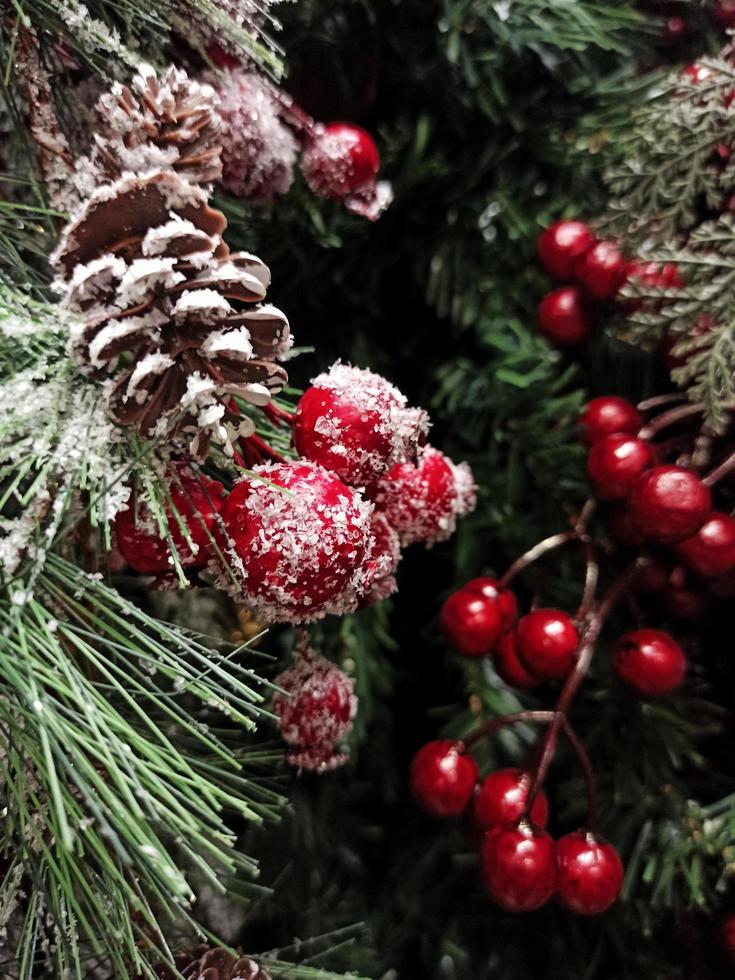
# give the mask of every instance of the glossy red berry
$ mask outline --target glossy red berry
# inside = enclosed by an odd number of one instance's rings
[[[513,687],[524,690],[531,689],[538,686],[543,681],[529,672],[521,663],[518,657],[517,651],[516,634],[515,630],[508,630],[500,639],[493,653],[493,664],[498,674],[505,683]]]
[[[686,658],[679,644],[666,632],[655,629],[645,628],[627,633],[618,641],[613,652],[613,666],[618,676],[640,696],[656,696],[671,693],[682,681],[686,671]]]
[[[570,616],[565,612],[553,609],[537,609],[520,618],[516,628],[516,640],[518,657],[522,665],[532,674],[545,680],[557,679],[566,676],[572,668],[575,662],[579,636]]]
[[[621,860],[615,848],[610,844],[588,832],[580,831],[566,835],[556,842],[558,865],[558,897],[565,907],[579,915],[595,915],[606,911],[618,898],[622,888],[624,872]]]
[[[712,577],[725,574],[735,569],[735,518],[723,513],[712,512],[694,535],[681,542],[676,549],[679,555],[693,571],[704,577]]]
[[[711,509],[711,493],[694,471],[671,465],[655,466],[641,474],[635,482],[630,495],[629,504],[632,517],[641,531],[659,541],[669,543],[679,541],[696,533],[705,521]]]
[[[463,587],[463,591],[481,595],[497,604],[503,621],[504,629],[510,629],[517,617],[517,603],[514,593],[510,590],[500,585],[499,581],[490,577],[484,576],[470,580]]]
[[[546,831],[523,822],[515,828],[497,827],[486,834],[481,851],[481,862],[483,877],[491,897],[502,908],[515,912],[525,912],[539,908],[547,902],[555,892],[558,873],[554,841]]]
[[[684,67],[682,73],[692,84],[699,84],[708,78],[713,74],[712,69],[702,65],[695,63]]]
[[[604,500],[624,500],[630,493],[637,479],[654,461],[654,451],[649,443],[637,437],[623,433],[614,433],[603,437],[590,448],[587,463],[588,476],[597,496]]]
[[[585,343],[591,335],[593,324],[590,312],[586,307],[580,290],[570,286],[555,290],[544,297],[538,308],[538,323],[541,331],[549,341],[561,348],[571,348]]]
[[[561,220],[553,224],[540,235],[537,244],[537,254],[546,272],[555,279],[567,282],[572,276],[574,265],[595,243],[596,239],[587,225],[581,221],[571,220]]]
[[[463,812],[471,801],[478,776],[478,768],[472,756],[462,750],[461,744],[450,740],[436,740],[426,744],[417,752],[411,763],[410,782],[414,796],[423,809],[436,816],[443,817],[457,816]]]
[[[610,300],[614,298],[625,280],[628,272],[628,263],[615,244],[602,240],[595,245],[576,263],[574,271],[575,280],[585,291],[590,296],[597,300]]]
[[[529,773],[517,768],[506,768],[491,773],[483,780],[474,797],[473,809],[476,825],[486,831],[499,826],[513,828],[525,815],[525,806],[531,782],[531,778]],[[543,792],[539,792],[534,800],[529,819],[535,827],[545,828],[548,818],[548,802]]]
[[[360,127],[350,123],[334,122],[319,129],[303,155],[301,165],[310,188],[316,193],[329,198],[341,199],[374,183],[380,164],[378,150],[370,134]]]
[[[735,28],[735,0],[717,0],[710,9],[711,17],[725,29]]]
[[[589,401],[580,419],[580,425],[583,432],[584,438],[588,445],[593,445],[604,437],[616,433],[633,435],[638,432],[642,424],[642,418],[635,406],[625,399],[615,396],[602,396]]]
[[[482,657],[492,650],[505,628],[503,617],[497,603],[477,593],[473,593],[462,589],[452,594],[444,603],[441,613],[441,625],[446,637],[457,652],[468,657]]]

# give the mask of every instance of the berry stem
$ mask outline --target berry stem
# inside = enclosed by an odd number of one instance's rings
[[[460,744],[467,750],[479,740],[490,735],[503,728],[512,725],[522,723],[552,724],[557,712],[549,710],[527,710],[511,714],[499,716],[481,725],[462,740]]]
[[[720,480],[731,473],[735,468],[735,452],[733,452],[722,462],[701,480],[708,487],[714,486]]]
[[[683,405],[679,405],[664,412],[650,420],[646,425],[642,427],[638,434],[639,438],[646,440],[650,439],[662,430],[678,422],[696,415],[702,414],[705,406],[701,403],[688,403]]]
[[[685,396],[678,392],[674,392],[652,397],[642,401],[637,406],[638,410],[642,412],[650,411],[654,409],[660,408],[665,405],[670,405],[673,403],[679,403],[685,400]]]
[[[595,774],[587,752],[583,744],[571,726],[566,716],[562,716],[565,735],[576,756],[582,772],[586,787],[588,805],[587,806],[587,827],[591,830],[595,829],[597,821],[597,795]]]
[[[281,408],[271,401],[269,403],[261,407],[261,410],[268,420],[278,428],[284,423],[288,428],[292,426],[296,417],[294,413],[289,412]]]
[[[583,621],[591,609],[594,602],[597,587],[599,579],[599,565],[596,559],[594,549],[591,542],[585,536],[583,543],[585,550],[586,563],[585,576],[585,581],[580,605],[575,615],[575,620],[579,622]]]
[[[596,507],[596,502],[590,498],[585,503],[572,529],[551,536],[539,542],[515,560],[499,580],[500,587],[505,588],[523,570],[551,551],[556,549],[571,541],[581,540],[585,538],[587,527]]]

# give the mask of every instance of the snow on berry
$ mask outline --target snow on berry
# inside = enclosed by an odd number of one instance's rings
[[[360,127],[345,123],[331,123],[317,129],[302,158],[301,165],[308,184],[314,193],[339,200],[367,186],[374,184],[380,162],[377,148],[370,134]]]
[[[236,69],[216,75],[210,80],[220,96],[218,109],[222,122],[221,136],[223,169],[221,185],[236,197],[266,203],[287,192],[291,185],[299,145],[294,134],[284,123],[279,112],[279,106],[271,83],[253,72]]]
[[[471,469],[466,463],[455,464],[439,451],[427,444],[417,464],[397,463],[379,482],[375,496],[376,508],[384,513],[392,526],[398,532],[402,546],[417,542],[430,546],[439,541],[446,540],[455,532],[457,519],[470,513],[476,505],[476,487]]]
[[[298,768],[321,772],[336,768],[346,762],[347,754],[336,752],[336,746],[349,734],[357,709],[358,700],[353,691],[354,681],[335,665],[315,652],[306,642],[302,642],[296,652],[294,665],[275,679],[275,683],[281,690],[274,695],[272,705],[282,737],[289,747],[287,761]]]
[[[396,463],[415,460],[420,442],[428,430],[428,419],[424,410],[408,408],[406,399],[398,389],[384,378],[366,369],[355,368],[338,362],[326,372],[317,376],[299,401],[294,428],[294,444],[300,455],[320,464],[333,471],[348,484],[356,486],[369,485]]]
[[[359,592],[364,578],[363,566],[373,544],[371,525],[373,507],[356,492],[318,464],[302,461],[260,464],[234,486],[222,509],[222,526],[218,528],[223,552],[231,568],[220,571],[223,584],[232,587],[231,574],[235,575],[246,600],[260,618],[266,621],[299,623],[316,620],[337,608],[340,598]]]

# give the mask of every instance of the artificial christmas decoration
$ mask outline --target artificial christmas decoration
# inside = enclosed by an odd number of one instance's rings
[[[473,816],[477,825],[485,831],[497,826],[511,828],[525,816],[525,805],[531,782],[529,774],[518,769],[504,769],[490,773],[481,783],[473,800]],[[545,828],[548,817],[548,804],[545,796],[542,792],[537,795],[529,814],[530,821],[534,826]]]
[[[662,542],[673,542],[688,537],[699,530],[711,509],[711,495],[708,488],[695,473],[682,467],[668,465],[656,467],[642,474],[635,482],[631,490],[629,505],[634,522],[645,533]]]
[[[517,637],[515,631],[510,630],[500,638],[496,648],[492,652],[494,666],[499,675],[508,685],[521,689],[530,689],[539,685],[542,679],[530,673],[520,661],[517,650]]]
[[[515,632],[517,654],[521,663],[528,672],[540,678],[549,679],[564,677],[572,667],[579,640],[579,636],[570,616],[563,612],[551,609],[537,609],[528,613],[519,620]]]
[[[606,911],[619,897],[623,881],[623,867],[616,850],[609,844],[589,833],[577,832],[563,837],[555,844],[558,863],[558,895],[563,905],[580,915],[595,915]]]
[[[587,464],[589,478],[600,498],[607,500],[625,499],[629,496],[640,474],[654,463],[654,454],[648,443],[637,437],[623,433],[616,432],[601,438],[591,446]]]
[[[705,577],[710,577],[727,574],[735,569],[735,520],[727,514],[711,512],[694,535],[678,544],[676,548],[677,553],[694,572]]]
[[[447,637],[457,651],[466,656],[477,656],[486,654],[494,648],[501,635],[511,628],[516,616],[516,600],[511,592],[500,587],[498,582],[490,578],[479,578],[470,582],[462,589],[450,596],[443,606],[441,616],[442,626]]]
[[[635,407],[626,400],[615,396],[593,398],[588,402],[584,412],[580,418],[580,425],[586,442],[591,446],[600,441],[606,436],[621,434],[636,435],[642,426],[642,417]]]
[[[503,908],[515,912],[528,912],[543,906],[555,892],[557,881],[557,860],[553,840],[547,832],[522,821],[518,826],[512,828],[498,827],[488,832],[482,846],[482,864],[484,879],[492,899]]]
[[[581,292],[577,287],[561,287],[548,294],[541,302],[538,309],[538,320],[540,329],[548,339],[562,348],[575,347],[586,342],[591,334],[593,326],[592,319]]]
[[[371,136],[361,127],[345,123],[336,122],[317,128],[302,161],[302,168],[309,185],[315,193],[331,198],[342,199],[369,186],[375,182],[380,163],[377,148]]]
[[[613,664],[616,672],[636,693],[646,696],[668,694],[680,684],[686,671],[686,661],[683,651],[671,636],[661,630],[649,629],[640,629],[627,634],[618,641],[613,654]]]
[[[573,268],[574,278],[588,295],[598,301],[611,300],[615,298],[628,273],[628,265],[620,252],[612,242],[600,241],[591,247],[575,264]]]
[[[411,786],[413,794],[422,807],[434,816],[445,817],[457,816],[465,810],[472,797],[477,778],[477,766],[472,756],[466,753],[463,746],[448,740],[439,740],[427,744],[420,749],[411,762]]]
[[[179,953],[176,957],[176,967],[178,975],[188,980],[271,980],[271,975],[268,970],[250,957],[235,955],[223,949],[213,948],[203,948],[195,951]],[[172,980],[177,975],[167,967],[161,974],[162,980]]]
[[[537,244],[537,254],[547,273],[555,279],[562,281],[572,279],[577,261],[583,258],[595,243],[594,234],[584,222],[567,220],[556,222],[540,235]]]

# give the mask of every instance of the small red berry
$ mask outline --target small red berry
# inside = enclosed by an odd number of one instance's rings
[[[618,248],[612,242],[602,241],[594,245],[575,266],[574,273],[575,280],[592,298],[599,300],[610,300],[614,298],[625,280],[628,272],[628,263]]]
[[[540,678],[533,675],[522,665],[518,657],[516,635],[515,630],[510,630],[501,637],[493,654],[493,664],[498,674],[506,684],[521,689],[531,689],[538,686],[542,682]]]
[[[476,824],[483,830],[488,830],[498,826],[513,828],[525,815],[525,806],[532,779],[528,772],[514,768],[506,768],[491,773],[482,782],[475,795],[473,809]],[[548,818],[548,802],[543,792],[539,792],[534,801],[529,817],[531,823],[536,827],[545,828]]]
[[[501,586],[498,580],[484,576],[469,581],[463,587],[463,591],[479,594],[497,603],[504,623],[504,629],[510,629],[517,617],[517,603],[514,593],[510,590]]]
[[[538,322],[541,332],[555,345],[562,348],[579,346],[587,341],[592,331],[592,322],[590,314],[586,307],[580,290],[575,287],[564,287],[547,294],[542,300],[538,309]]]
[[[588,226],[584,222],[573,220],[562,220],[554,223],[540,235],[537,244],[537,254],[544,268],[550,276],[561,281],[567,281],[571,278],[574,265],[595,243],[596,239]]]
[[[727,29],[735,28],[735,0],[717,0],[710,9],[711,17],[724,28]]]
[[[674,16],[667,17],[662,32],[662,39],[666,45],[674,45],[679,43],[686,37],[689,32],[687,21],[683,16]]]
[[[595,915],[606,911],[618,898],[622,888],[624,872],[620,857],[613,846],[588,832],[580,831],[566,835],[556,842],[558,865],[558,893],[561,903],[567,908],[580,915]]]
[[[462,589],[452,594],[444,603],[441,613],[441,624],[446,637],[457,652],[467,657],[482,657],[492,650],[505,628],[504,619],[497,603],[478,593],[473,593]]]
[[[624,635],[616,644],[613,654],[613,666],[619,677],[637,693],[643,696],[655,696],[669,693],[679,686],[686,671],[686,658],[680,646],[668,633],[655,629],[644,628]]]
[[[308,184],[314,193],[333,199],[341,199],[373,183],[379,170],[380,160],[376,145],[370,134],[360,127],[350,123],[334,122],[320,128],[303,154],[301,165]]]
[[[483,876],[491,897],[502,908],[515,912],[531,911],[542,906],[551,898],[556,888],[558,871],[554,841],[547,832],[523,822],[515,828],[498,827],[488,832],[482,845],[481,858]]]
[[[641,474],[635,482],[630,495],[629,505],[633,519],[641,531],[659,541],[669,543],[679,541],[696,533],[704,522],[711,509],[711,492],[693,471],[673,465],[656,466]]]
[[[681,74],[694,84],[698,84],[705,80],[713,74],[713,70],[705,66],[694,63],[685,67]]]
[[[516,629],[516,638],[518,657],[522,665],[531,673],[545,680],[557,679],[566,676],[574,665],[579,637],[571,618],[567,613],[553,609],[537,609],[527,614],[519,620]]]
[[[580,418],[580,425],[583,431],[584,438],[588,445],[592,445],[604,437],[615,433],[636,434],[642,426],[642,418],[635,406],[625,399],[615,396],[603,396],[590,400],[587,404],[584,412]]]
[[[472,756],[462,750],[461,744],[450,740],[437,740],[425,744],[412,759],[410,776],[411,788],[418,803],[428,812],[438,817],[448,817],[460,815],[470,803],[478,777],[478,767]]]
[[[705,577],[712,577],[725,574],[735,569],[735,518],[723,513],[712,512],[694,535],[681,542],[677,547],[677,553],[693,571]]]
[[[629,494],[638,477],[654,462],[654,451],[649,443],[637,437],[623,433],[613,433],[602,438],[592,446],[589,452],[587,464],[588,475],[598,497],[605,500],[625,499]]]

